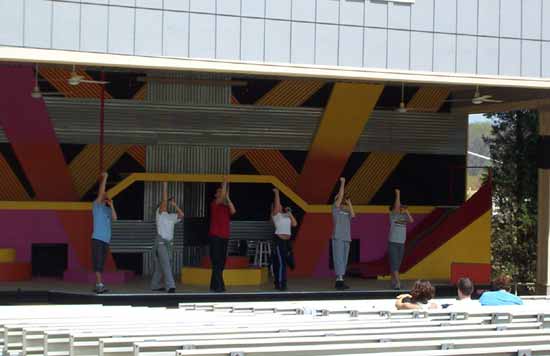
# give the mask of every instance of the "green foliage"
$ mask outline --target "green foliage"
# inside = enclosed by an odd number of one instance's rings
[[[485,156],[490,156],[489,147],[484,138],[491,137],[491,123],[488,119],[487,122],[478,122],[470,124],[468,130],[468,150]],[[470,155],[468,155],[468,167],[478,167],[491,166],[489,161]],[[468,174],[474,176],[479,176],[484,173],[486,170],[478,168],[468,170]]]
[[[536,152],[538,137],[538,117],[536,111],[516,111],[507,113],[491,114],[486,115],[493,119],[492,128],[492,137],[484,139],[489,146],[490,154],[493,160],[493,200],[495,207],[492,224],[493,228],[492,237],[492,259],[493,269],[496,274],[505,273],[510,274],[515,281],[530,282],[535,280],[536,266],[537,220],[537,179]]]

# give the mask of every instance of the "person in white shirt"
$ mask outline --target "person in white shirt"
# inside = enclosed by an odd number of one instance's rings
[[[168,199],[167,186],[167,182],[163,182],[163,187],[162,200],[157,209],[156,213],[157,235],[155,241],[153,254],[154,258],[154,269],[151,286],[152,291],[162,291],[166,290],[169,293],[175,293],[175,283],[172,272],[171,261],[175,225],[183,219],[184,213],[178,206],[174,198]],[[175,209],[176,213],[168,213],[169,204]],[[161,283],[164,279],[164,284]]]
[[[278,189],[273,189],[274,195],[274,202],[272,208],[272,219],[275,226],[275,232],[273,241],[272,258],[272,263],[275,289],[283,291],[287,289],[287,266],[289,257],[290,249],[291,228],[297,226],[297,222],[289,207],[283,208],[280,201],[280,195]]]
[[[470,299],[474,289],[474,284],[469,278],[465,277],[459,279],[457,283],[457,300],[446,308],[445,309],[449,311],[469,311],[473,308],[481,306],[480,305],[479,301]]]

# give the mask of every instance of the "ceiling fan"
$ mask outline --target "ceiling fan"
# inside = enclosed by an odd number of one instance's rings
[[[79,75],[76,71],[76,67],[77,66],[73,65],[73,69],[69,78],[68,79],[68,84],[73,86],[77,86],[82,83],[98,84],[103,85],[110,83],[107,81],[88,80],[83,76]]]
[[[35,99],[39,99],[45,96],[62,96],[63,94],[64,93],[56,92],[42,92],[39,87],[38,82],[38,65],[35,65],[35,75],[34,86],[32,90],[31,91],[31,97]]]
[[[444,101],[446,102],[470,102],[475,105],[479,105],[485,103],[501,103],[504,101],[502,100],[492,99],[493,95],[481,95],[479,89],[479,85],[476,85],[476,90],[472,99],[454,99]]]
[[[404,92],[405,88],[404,86],[404,82],[402,82],[401,91],[401,100],[399,106],[395,111],[399,113],[405,113],[408,111],[405,104],[404,99]]]

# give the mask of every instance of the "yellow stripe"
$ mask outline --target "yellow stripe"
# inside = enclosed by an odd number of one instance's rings
[[[92,209],[92,202],[58,202],[36,201],[27,201],[23,202],[11,201],[0,201],[0,210],[47,210],[60,211],[64,210],[71,211],[84,211]]]
[[[443,105],[450,93],[449,89],[442,87],[421,87],[415,94],[411,100],[407,104],[407,108],[409,111],[424,112],[438,112]]]
[[[127,153],[132,157],[133,157],[135,161],[139,163],[141,166],[145,168],[146,158],[146,150],[145,146],[141,145],[133,145],[128,149],[126,153]]]
[[[352,178],[346,188],[347,193],[353,201],[359,204],[368,204],[379,190],[392,172],[393,172],[405,154],[398,153],[384,153],[372,152],[367,158]]]
[[[278,178],[286,185],[294,189],[298,178],[298,174],[294,168],[278,150],[253,150],[247,152],[246,156],[251,164],[257,169],[260,175],[272,175]]]
[[[150,182],[194,182],[213,183],[220,182],[227,176],[221,175],[181,174],[153,173],[132,173],[107,192],[107,194],[110,198],[114,198],[132,184],[137,181]],[[277,178],[272,176],[254,175],[227,175],[229,182],[238,183],[248,183],[271,184],[277,188],[297,205],[306,212],[313,213],[331,213],[332,205],[309,205],[290,188],[285,185]],[[24,202],[0,201],[0,210],[91,210],[91,202],[52,202],[34,201]],[[359,206],[354,206],[354,210],[358,213],[380,213],[387,212],[387,207],[383,206]],[[428,206],[410,206],[409,209],[412,213],[424,214],[432,211],[434,207]]]
[[[233,163],[243,156],[244,155],[245,155],[248,150],[246,149],[231,149],[230,154],[231,159],[231,163]]]
[[[73,181],[74,187],[79,197],[84,196],[94,185],[97,181],[99,176],[99,168],[98,164],[99,156],[99,145],[95,144],[90,144],[85,147],[71,162],[69,166]],[[104,145],[104,169],[107,170],[115,163],[119,160],[122,155],[127,151],[130,145]]]
[[[0,200],[29,200],[30,198],[27,192],[13,171],[11,167],[2,154],[0,154],[0,177],[2,177],[2,189],[0,189]]]
[[[320,89],[325,83],[324,81],[316,80],[284,80],[280,82],[266,94],[255,103],[255,105],[268,106],[275,106],[296,107],[301,105]]]
[[[145,84],[141,86],[139,90],[134,94],[133,99],[136,100],[145,100],[146,95],[147,91],[147,83],[145,83]]]

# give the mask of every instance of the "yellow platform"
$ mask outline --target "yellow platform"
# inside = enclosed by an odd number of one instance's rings
[[[244,269],[226,269],[223,274],[224,280],[226,286],[243,286],[260,285],[268,282],[268,272],[266,268],[248,268]],[[210,285],[211,269],[207,268],[193,267],[183,267],[181,270],[181,280],[182,284],[193,285],[208,286]]]
[[[12,248],[0,248],[0,263],[12,263],[16,261],[16,250]]]

